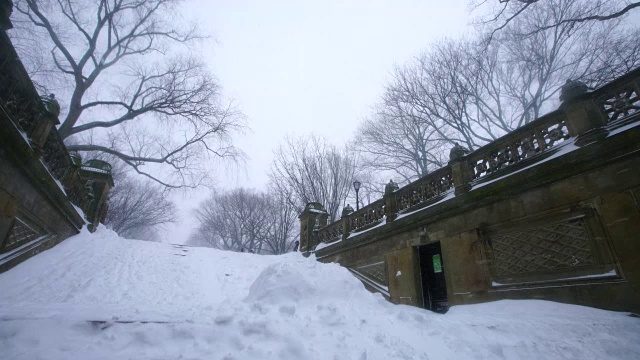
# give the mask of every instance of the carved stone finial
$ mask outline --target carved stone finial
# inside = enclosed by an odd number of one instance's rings
[[[462,146],[457,143],[454,142],[454,146],[453,147],[450,151],[450,161],[458,160],[465,156],[469,153],[469,150]]]
[[[51,114],[57,118],[59,116],[60,112],[60,106],[54,94],[49,94],[51,95],[42,97],[46,110]]]
[[[582,82],[578,80],[574,80],[568,79],[561,89],[560,96],[560,101],[564,102],[572,100],[588,92],[589,89],[587,85]]]
[[[385,195],[391,194],[399,189],[399,187],[397,183],[395,183],[392,179],[386,184],[385,189]]]
[[[344,207],[342,211],[342,218],[344,218],[348,216],[355,211],[354,210],[350,205],[351,204],[346,204],[348,205]]]

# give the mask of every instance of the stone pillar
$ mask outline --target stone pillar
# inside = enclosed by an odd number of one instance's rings
[[[343,224],[342,235],[342,239],[345,240],[348,238],[351,230],[350,216],[354,211],[350,204],[347,204],[347,206],[343,208],[341,216],[342,226]]]
[[[60,106],[53,93],[48,96],[42,97],[41,99],[46,110],[35,118],[33,127],[29,133],[29,137],[31,141],[38,149],[42,149],[44,146],[51,130],[54,126],[59,124],[58,118],[60,111]]]
[[[30,140],[32,144],[34,144],[36,148],[41,149],[43,148],[49,135],[50,131],[54,125],[59,124],[58,119],[53,117],[48,114],[44,114],[37,117],[34,122],[33,129],[29,135]]]
[[[300,225],[300,238],[299,251],[302,252],[304,256],[308,256],[310,252],[314,249],[317,243],[317,230],[327,225],[328,214],[322,205],[317,202],[311,202],[306,205],[304,211],[299,215]]]
[[[454,193],[456,196],[468,192],[471,187],[470,183],[473,178],[473,170],[466,157],[469,152],[469,150],[461,146],[456,143],[450,152],[450,156],[449,165],[452,171],[452,178],[454,185]]]
[[[87,188],[88,198],[84,202],[84,210],[88,224],[88,229],[92,232],[96,230],[98,225],[106,215],[105,213],[108,208],[107,204],[109,192],[114,185],[111,173],[111,164],[101,160],[93,159],[86,162],[80,169],[80,175],[81,181],[85,183]]]
[[[576,138],[575,145],[582,146],[597,141],[606,137],[609,132],[603,127],[606,125],[607,119],[602,110],[594,100],[588,96],[588,87],[584,84],[578,81],[568,80],[561,90],[560,100],[562,101],[560,108],[566,116],[566,124],[570,135]]]
[[[395,193],[399,188],[398,184],[391,180],[386,184],[385,189],[384,197],[385,205],[385,214],[387,223],[392,222],[397,218],[397,199]]]

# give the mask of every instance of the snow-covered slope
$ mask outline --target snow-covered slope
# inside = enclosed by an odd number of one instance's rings
[[[446,316],[411,307],[392,305],[378,295],[371,294],[346,270],[336,265],[319,263],[296,254],[281,256],[262,256],[121,239],[108,230],[101,229],[95,234],[82,233],[0,275],[0,358],[9,359],[392,359],[640,359],[640,319],[619,313],[541,301],[504,301],[478,305],[453,307]]]

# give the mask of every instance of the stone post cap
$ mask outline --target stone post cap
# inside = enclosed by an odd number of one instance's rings
[[[560,96],[560,101],[564,103],[565,102],[573,100],[582,95],[587,93],[589,89],[587,85],[582,82],[578,80],[574,80],[568,79],[561,89]]]
[[[342,211],[342,218],[344,218],[348,216],[355,211],[354,210],[350,205],[351,204],[346,204],[348,205],[344,207]]]
[[[323,205],[318,202],[311,202],[306,205],[304,210],[303,211],[300,215],[300,216],[311,213],[318,214],[328,214],[326,210]]]
[[[60,114],[60,107],[59,103],[55,97],[55,94],[49,94],[51,95],[41,97],[46,109],[49,113],[50,114],[57,119]]]
[[[392,179],[386,184],[385,189],[385,195],[387,195],[391,194],[399,189],[399,187],[397,183],[395,183]]]
[[[451,148],[450,153],[450,160],[448,161],[455,161],[460,159],[467,155],[470,151],[468,149],[454,142],[454,146]]]

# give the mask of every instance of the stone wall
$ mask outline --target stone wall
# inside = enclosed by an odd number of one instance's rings
[[[71,156],[55,128],[58,122],[59,106],[51,96],[42,98],[36,91],[5,32],[11,25],[9,18],[10,2],[2,1],[0,5],[0,246],[0,272],[5,271],[32,256],[53,246],[72,235],[77,234],[86,222],[92,231],[104,217],[109,190],[113,185],[109,163],[92,161],[83,164],[78,155]]]
[[[624,311],[640,312],[640,154],[639,71],[637,70],[595,91],[565,97],[561,108],[470,154],[459,148],[454,149],[448,166],[398,190],[391,187],[380,202],[343,216],[343,220],[310,233],[311,244],[322,243],[314,253],[321,262],[335,262],[347,267],[373,291],[378,291],[396,303],[424,306],[424,282],[418,250],[422,245],[440,242],[449,305],[504,299],[544,299]],[[313,223],[312,214],[303,214],[300,221]]]

